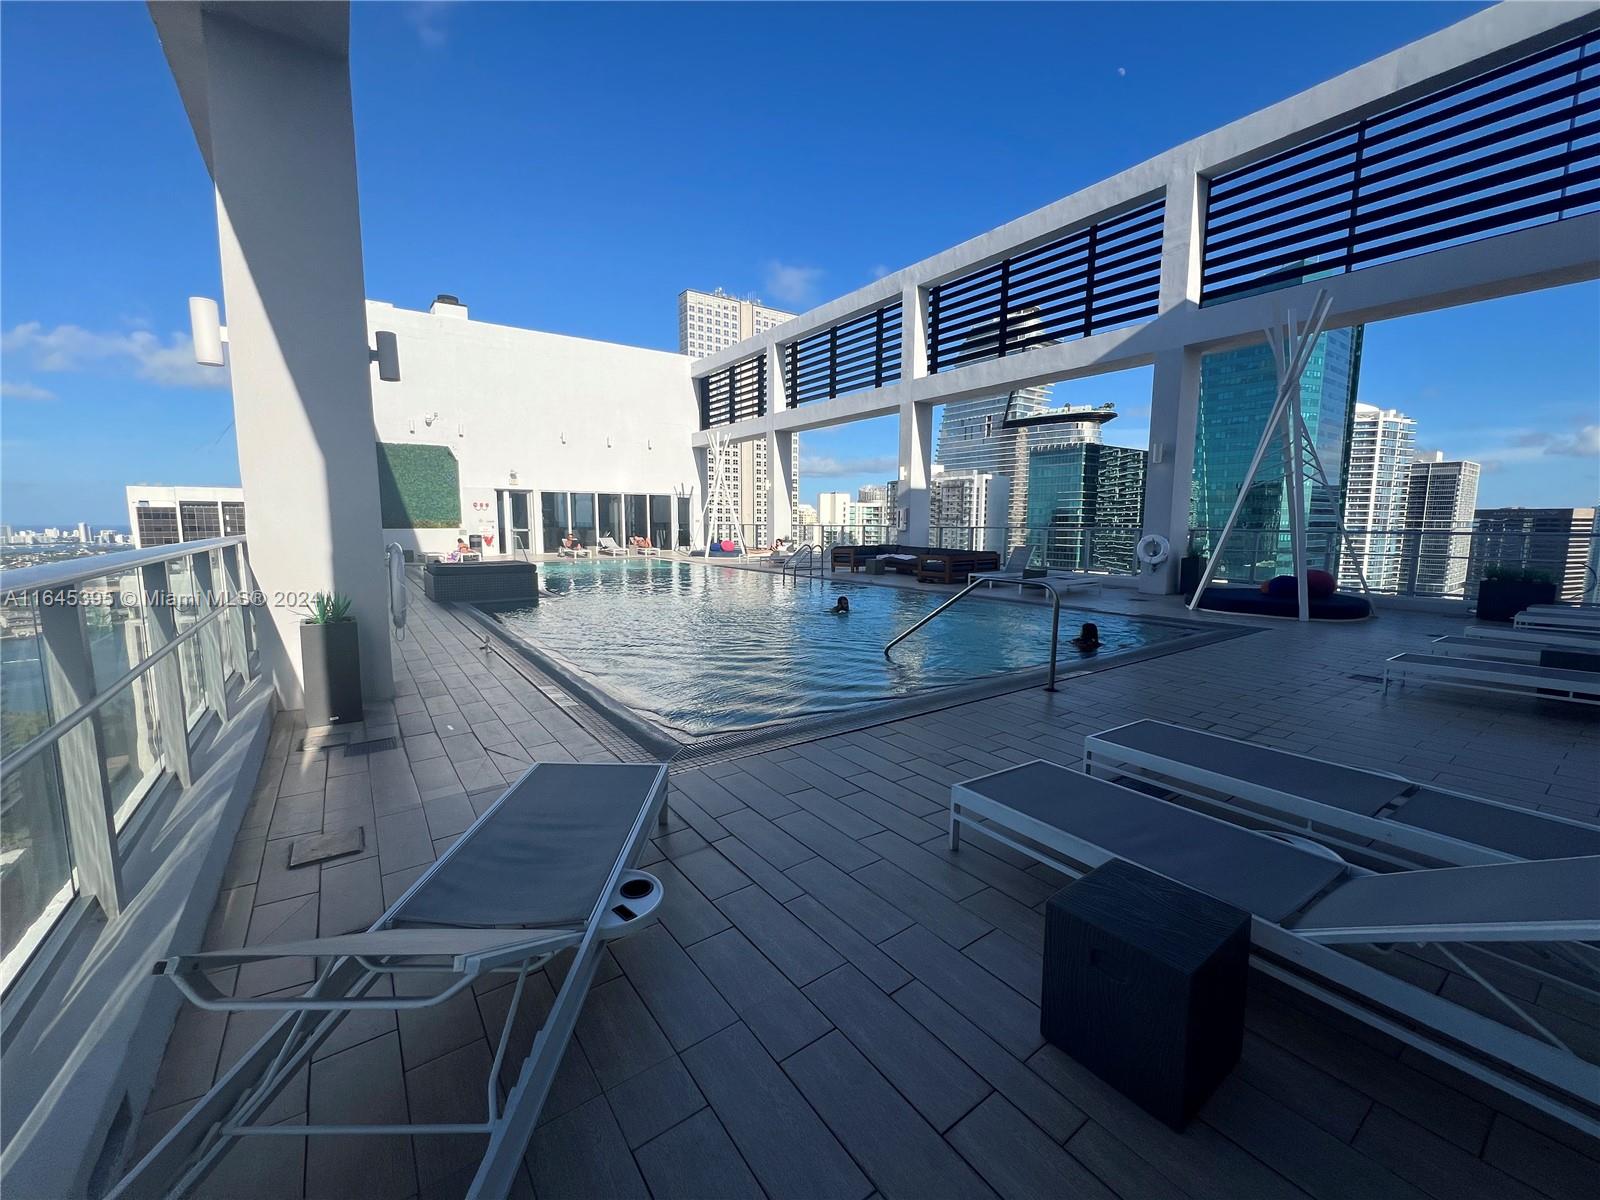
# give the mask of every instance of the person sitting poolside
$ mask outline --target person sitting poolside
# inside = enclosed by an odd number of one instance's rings
[[[835,606],[827,612],[836,615],[848,615],[850,611],[849,601],[847,597],[841,595],[837,599]]]
[[[1097,625],[1091,622],[1083,624],[1079,636],[1070,640],[1072,644],[1085,653],[1098,650],[1102,645]]]
[[[567,549],[574,550],[583,550],[584,548],[580,540],[575,537],[566,537],[562,539],[562,546]]]

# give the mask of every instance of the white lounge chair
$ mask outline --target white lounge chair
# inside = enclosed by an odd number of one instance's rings
[[[1600,631],[1591,633],[1575,630],[1546,630],[1524,629],[1508,626],[1469,625],[1463,628],[1463,634],[1466,638],[1519,641],[1590,651],[1600,649]]]
[[[1600,655],[1600,641],[1594,641],[1584,648],[1531,638],[1499,638],[1483,636],[1445,635],[1431,639],[1431,652],[1451,657],[1486,659],[1537,664],[1540,660],[1540,655],[1548,651],[1582,651],[1588,648]]]
[[[1466,659],[1437,655],[1403,653],[1389,658],[1385,663],[1384,688],[1386,693],[1391,682],[1408,683],[1431,683],[1515,695],[1561,700],[1587,704],[1600,704],[1600,672],[1478,659]]]
[[[1546,605],[1530,607],[1514,616],[1513,625],[1520,629],[1561,630],[1594,633],[1600,633],[1600,607],[1591,607],[1572,605]]]
[[[636,536],[629,539],[630,548],[638,555],[659,557],[661,552],[659,548],[654,547],[648,538]]]
[[[1380,873],[1353,867],[1328,848],[1287,835],[1254,831],[1061,766],[1036,761],[952,786],[949,843],[957,851],[964,825],[1074,877],[1118,857],[1236,906],[1252,916],[1252,963],[1257,969],[1595,1136],[1600,1135],[1600,1068],[1573,1053],[1519,1004],[1465,961],[1463,943],[1536,943],[1566,970],[1592,981],[1597,955],[1583,943],[1600,938],[1600,856]],[[1346,954],[1338,946],[1426,946],[1513,1015],[1511,1023],[1501,1022],[1373,965],[1374,956]],[[1541,982],[1585,993],[1584,984],[1551,970]]]
[[[579,545],[569,546],[564,544],[567,539],[563,539],[563,544],[559,544],[557,552],[559,556],[577,559],[590,557],[590,550]]]
[[[110,1198],[189,1194],[240,1137],[282,1134],[283,1127],[255,1122],[350,1012],[427,1008],[458,994],[488,972],[510,973],[517,981],[485,1085],[489,1119],[465,1124],[388,1126],[398,1135],[479,1134],[489,1138],[468,1196],[504,1197],[511,1188],[608,939],[635,929],[660,902],[662,885],[648,873],[631,869],[666,803],[668,769],[663,765],[545,763],[531,767],[364,933],[168,958],[155,968],[202,1008],[219,1011],[281,1011],[286,1014],[188,1112],[110,1193]],[[503,1103],[498,1084],[527,976],[559,951],[574,951],[558,994]],[[233,998],[219,993],[205,972],[248,962],[308,956],[326,963],[309,991],[294,997]],[[386,995],[372,992],[386,977],[409,971],[449,976],[448,984],[428,995]],[[295,1125],[296,1137],[378,1132],[373,1126]]]
[[[1600,826],[1408,780],[1392,773],[1353,767],[1155,720],[1140,720],[1086,737],[1083,770],[1102,779],[1137,781],[1184,797],[1184,803],[1246,823],[1309,835],[1334,845],[1346,856],[1387,866],[1459,865],[1600,855]]]
[[[603,556],[627,556],[627,550],[617,543],[614,538],[607,534],[602,534],[598,540],[598,551]]]

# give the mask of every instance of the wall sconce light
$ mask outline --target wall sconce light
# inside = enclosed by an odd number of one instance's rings
[[[564,431],[559,434],[559,439],[561,444],[566,444],[567,440],[565,432]]]
[[[1159,465],[1166,461],[1168,453],[1168,445],[1163,442],[1156,442],[1151,444],[1149,451],[1149,460],[1152,465]]]
[[[653,440],[648,438],[647,439],[647,450],[653,450]]]
[[[190,297],[188,301],[195,361],[203,366],[225,366],[223,345],[229,342],[228,330],[220,321],[219,307],[217,301],[204,297]],[[400,381],[400,372],[397,339],[393,332],[380,331],[375,334],[376,349],[369,348],[369,361],[378,362],[380,379],[387,382]]]
[[[434,424],[438,417],[438,413],[435,411],[423,414],[423,419],[426,426],[430,427]]]
[[[515,485],[518,483],[519,477],[518,473],[515,469],[509,470],[509,476],[508,476],[510,484]]]
[[[408,419],[408,432],[414,435],[416,432],[416,423],[415,418]]]
[[[188,301],[195,359],[198,364],[212,366],[223,366],[225,361],[222,347],[228,340],[227,330],[220,322],[219,307],[216,301],[202,297],[190,297]]]
[[[396,335],[392,332],[378,330],[375,334],[376,349],[370,351],[370,360],[378,363],[378,372],[380,380],[388,382],[395,382],[401,379]]]
[[[457,434],[459,438],[464,438],[465,434],[464,423],[458,423],[458,429]]]
[[[606,439],[606,444],[607,448],[611,448],[613,443],[612,442],[612,436],[609,434],[607,434]]]

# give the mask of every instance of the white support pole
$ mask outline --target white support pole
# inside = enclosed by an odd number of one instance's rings
[[[930,536],[930,507],[929,482],[931,475],[933,405],[918,404],[908,399],[901,406],[899,416],[899,489],[897,506],[906,510],[907,516],[903,537],[906,545],[927,546]]]
[[[1313,303],[1312,314],[1298,340],[1294,337],[1292,318],[1283,334],[1269,327],[1265,334],[1278,365],[1279,385],[1277,397],[1232,510],[1212,553],[1199,585],[1187,606],[1191,611],[1196,608],[1215,571],[1222,549],[1231,535],[1268,449],[1276,439],[1279,422],[1284,420],[1291,398],[1296,414],[1299,410],[1299,382],[1324,325],[1332,302],[1326,289],[1319,291]],[[1292,488],[1298,494],[1303,466],[1286,464],[1286,477],[1293,477],[1297,482]],[[1291,504],[1291,539],[1293,544],[1298,518],[1293,515],[1299,506]],[[1303,562],[1297,572],[1301,579],[1302,597],[1305,589]],[[1308,612],[1306,604],[1302,602],[1301,613]],[[1303,543],[1299,554],[1303,560]]]

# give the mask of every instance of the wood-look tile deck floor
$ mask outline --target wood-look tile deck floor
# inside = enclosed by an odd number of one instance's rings
[[[949,783],[1032,758],[1077,764],[1084,734],[1140,717],[1162,718],[1589,819],[1600,817],[1600,724],[1567,706],[1411,689],[1380,696],[1382,658],[1460,623],[1447,617],[1391,614],[1347,629],[1276,623],[1244,637],[1074,679],[1054,695],[1031,690],[673,774],[670,823],[645,858],[667,887],[660,922],[610,946],[530,1149],[520,1192],[540,1197],[1018,1197],[1592,1198],[1600,1177],[1600,1147],[1373,1033],[1252,979],[1243,1062],[1183,1134],[1165,1128],[1039,1038],[1037,1009],[1043,902],[1063,878],[977,836],[953,856],[943,847]],[[254,800],[240,830],[206,944],[215,947],[363,929],[533,760],[609,761],[615,744],[498,657],[456,616],[417,597],[396,664],[396,700],[370,708],[364,728],[312,740],[280,713]],[[512,988],[507,984],[462,996],[434,1011],[351,1019],[274,1106],[275,1120],[481,1120],[482,1080]],[[437,1198],[461,1193],[483,1148],[476,1137],[248,1140],[208,1179],[206,1196]],[[261,1019],[187,1011],[179,1017],[137,1142],[142,1153],[259,1034]],[[289,871],[286,854],[295,836],[359,825],[369,834],[361,856]],[[233,985],[254,995],[304,987],[307,970],[288,964],[245,967]],[[528,987],[508,1076],[561,977],[555,964]],[[1176,604],[1106,590],[1103,607],[1177,615]],[[395,748],[347,756],[342,744],[386,737]]]

